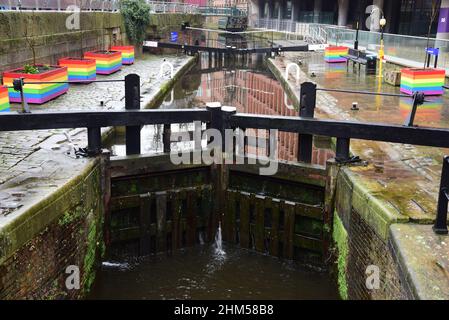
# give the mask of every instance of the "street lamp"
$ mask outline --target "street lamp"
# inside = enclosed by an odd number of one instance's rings
[[[384,27],[386,26],[387,22],[387,21],[383,15],[379,22],[381,29],[381,40],[380,47],[378,55],[379,63],[379,77],[382,78],[383,76],[382,67],[383,67],[384,51]]]

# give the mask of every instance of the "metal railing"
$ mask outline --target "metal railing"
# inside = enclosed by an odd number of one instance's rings
[[[64,11],[69,10],[73,11],[74,8],[78,8],[82,11],[99,11],[114,12],[119,11],[119,0],[0,0],[0,11],[15,10],[28,10],[51,11]],[[196,14],[200,13],[198,5],[176,2],[147,1],[151,9],[151,13],[179,13]]]
[[[423,37],[391,34],[385,33],[384,35],[385,57],[388,61],[412,67],[424,67],[426,56],[425,47],[440,48],[439,63],[439,67],[449,69],[449,40],[431,38],[428,43],[427,38]],[[304,39],[310,43],[326,43],[334,45],[343,45],[352,48],[356,39],[356,30],[346,28],[333,25],[326,24],[295,22],[290,20],[268,19],[258,19],[253,22],[252,27],[282,32],[292,33],[302,35]],[[381,32],[359,31],[359,49],[364,49],[371,53],[377,54],[380,48]]]
[[[82,11],[100,11],[115,12],[119,10],[119,0],[0,0],[0,11],[17,10],[28,10],[51,11],[59,11],[74,10],[74,8],[78,8]]]
[[[449,148],[449,129],[394,125],[381,123],[365,123],[349,121],[314,119],[317,90],[316,84],[306,82],[301,85],[299,117],[273,116],[249,114],[237,114],[235,108],[209,107],[205,110],[140,110],[140,79],[138,75],[130,74],[125,77],[125,111],[51,112],[17,113],[7,112],[0,115],[0,132],[4,131],[79,128],[88,128],[88,145],[86,153],[92,157],[101,153],[101,127],[126,126],[126,151],[128,155],[141,154],[141,128],[145,125],[164,125],[163,134],[164,152],[171,152],[170,134],[171,124],[181,124],[197,122],[205,123],[208,128],[216,129],[225,137],[225,129],[239,129],[236,134],[243,134],[244,142],[247,129],[275,130],[299,134],[298,145],[298,161],[310,163],[312,158],[313,135],[317,135],[336,138],[336,160],[343,165],[355,161],[350,156],[350,139],[357,139],[426,146],[445,148]],[[449,194],[449,159],[445,157],[443,169],[436,221],[434,229],[437,234],[447,234],[447,213]],[[225,150],[225,142],[222,138],[222,150]]]
[[[151,13],[175,13],[194,14],[198,14],[200,13],[198,5],[179,2],[171,2],[151,1],[146,0],[148,1],[146,2],[150,5],[151,9]]]
[[[239,9],[241,8],[237,8],[231,7],[233,8],[228,8],[214,7],[207,6],[203,7],[198,7],[199,12],[203,15],[218,16],[228,16],[243,17],[248,15],[248,14],[247,10]]]

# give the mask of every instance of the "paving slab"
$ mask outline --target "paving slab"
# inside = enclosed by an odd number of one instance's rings
[[[44,199],[82,172],[93,160],[75,156],[75,149],[87,147],[87,129],[80,128],[64,130],[43,130],[8,132],[1,132],[0,137],[0,230],[35,204]],[[119,110],[124,109],[124,83],[119,82],[111,83],[98,83],[71,85],[68,93],[41,106],[32,105],[30,110],[69,111]],[[166,60],[174,64],[175,74],[194,58],[183,56],[163,56],[145,55],[141,59],[137,59],[134,65],[123,67],[121,71],[109,76],[98,76],[97,80],[114,79],[123,79],[127,74],[135,73],[141,76],[141,90],[143,97],[143,106],[150,102],[157,94],[160,88],[170,77],[169,70],[160,74],[160,66]],[[14,104],[11,111],[16,111],[20,109],[20,105]],[[109,129],[103,128],[103,134]]]

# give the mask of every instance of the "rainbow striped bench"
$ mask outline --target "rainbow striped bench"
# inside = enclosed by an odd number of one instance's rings
[[[112,46],[111,49],[113,51],[120,51],[122,54],[122,64],[125,65],[131,65],[134,63],[135,57],[135,51],[134,46]]]
[[[400,91],[407,94],[412,95],[416,92],[423,92],[427,96],[434,96],[443,95],[444,91],[443,87],[445,82],[445,70],[439,69],[422,69],[406,68],[401,70],[401,80]]]
[[[116,72],[121,70],[122,64],[122,53],[118,51],[107,51],[99,50],[97,51],[87,52],[83,55],[85,59],[91,59],[96,61],[96,74],[104,75],[108,75]]]
[[[36,67],[43,71],[37,74],[29,74],[23,73],[23,68],[20,68],[9,71],[3,72],[3,82],[5,86],[13,86],[13,80],[16,79],[24,78],[24,81],[30,83],[24,85],[24,94],[27,102],[31,104],[42,104],[54,99],[67,92],[69,88],[68,83],[45,83],[48,82],[67,82],[68,78],[67,67],[61,66],[52,66],[36,65]],[[21,103],[20,92],[16,91],[12,88],[8,88],[10,102]]]
[[[6,87],[2,86],[0,86],[0,112],[5,112],[10,111],[10,106],[9,99],[8,90]]]
[[[74,58],[68,57],[59,59],[58,65],[67,67],[68,73],[68,81],[83,81],[96,80],[96,61],[92,59]]]
[[[329,63],[342,63],[347,61],[348,60],[344,57],[348,55],[348,53],[349,47],[339,46],[330,46],[325,49],[325,61]]]

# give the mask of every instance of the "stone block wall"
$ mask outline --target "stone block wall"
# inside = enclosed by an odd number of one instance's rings
[[[33,63],[33,53],[31,47],[35,48],[36,63],[47,64],[56,64],[59,58],[66,56],[81,57],[82,52],[97,49],[107,49],[112,44],[126,43],[126,36],[121,13],[97,12],[81,12],[80,17],[80,29],[67,29],[67,21],[70,21],[70,16],[74,12],[2,12],[0,16],[0,58],[0,72],[10,69],[20,67],[27,63]]]
[[[48,199],[43,201],[44,205],[32,207],[23,214],[23,224],[14,223],[3,228],[0,234],[0,299],[71,299],[82,298],[88,293],[95,278],[96,263],[104,253],[103,228],[104,206],[103,199],[102,162],[96,161],[93,165],[88,167],[86,171],[62,188]],[[78,266],[80,273],[80,289],[69,290],[66,286],[66,280],[69,275],[66,271],[68,266]]]
[[[397,256],[390,243],[389,224],[398,222],[399,218],[386,218],[385,209],[374,201],[371,195],[360,186],[361,182],[357,180],[346,171],[341,169],[337,182],[334,224],[334,238],[339,290],[342,298],[354,300],[397,300],[412,299],[412,294],[397,261]],[[380,284],[378,289],[369,289],[366,283],[368,276],[373,274],[367,268],[371,266],[378,267]]]

